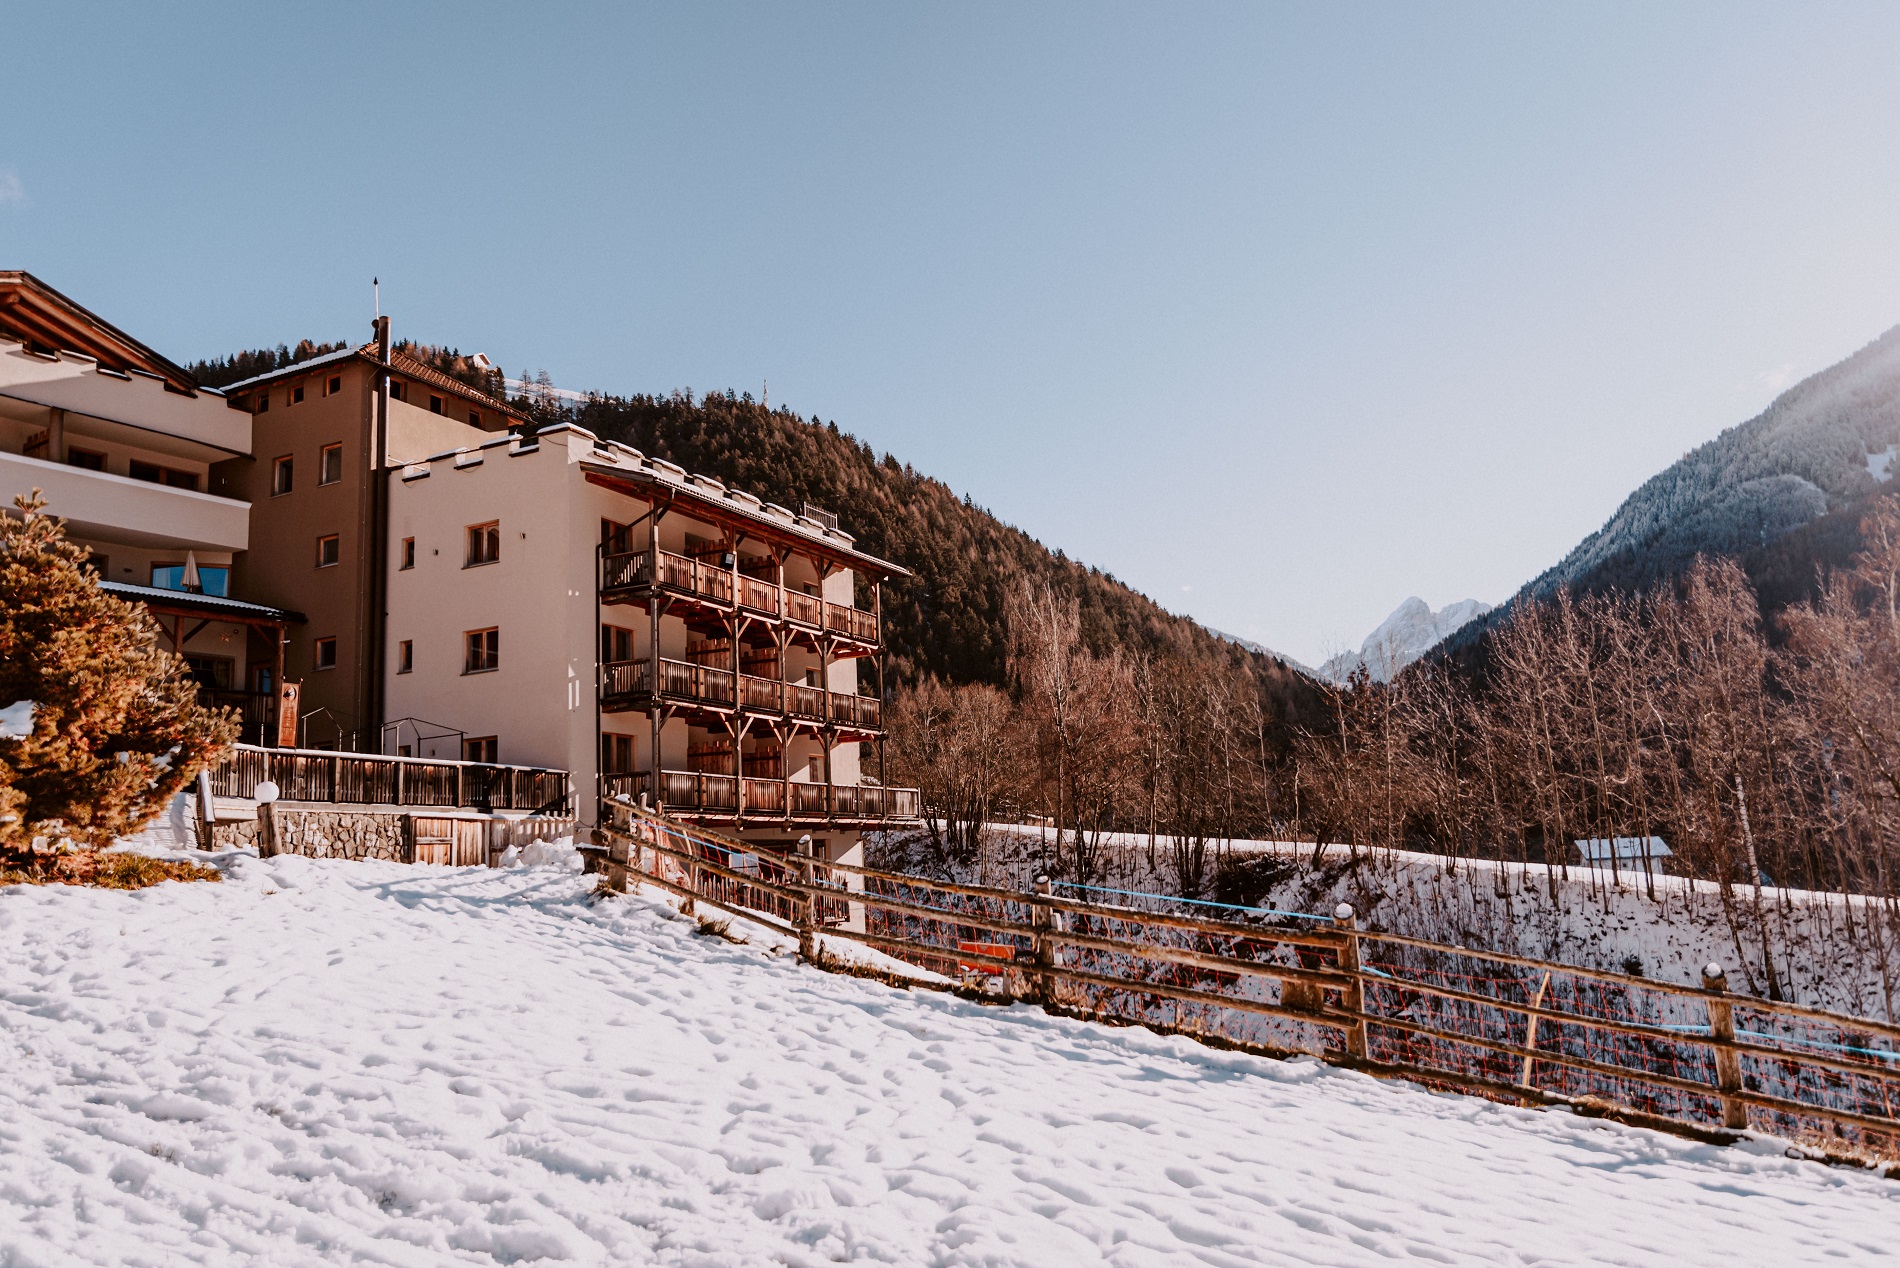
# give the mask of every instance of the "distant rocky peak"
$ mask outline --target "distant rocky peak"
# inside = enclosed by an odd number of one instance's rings
[[[1322,675],[1342,683],[1363,664],[1373,681],[1387,681],[1465,624],[1491,611],[1491,605],[1472,598],[1452,603],[1435,612],[1421,597],[1413,596],[1404,600],[1365,640],[1357,652],[1344,652],[1328,660],[1321,668]]]

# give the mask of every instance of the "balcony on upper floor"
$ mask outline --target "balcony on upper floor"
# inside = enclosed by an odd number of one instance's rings
[[[740,571],[735,564],[715,563],[665,551],[635,551],[602,553],[599,584],[601,601],[646,606],[657,593],[668,601],[669,609],[690,619],[726,620],[739,618],[779,625],[812,639],[824,637],[840,647],[842,654],[864,654],[877,648],[881,635],[879,613],[825,600]]]
[[[249,503],[163,484],[0,450],[0,497],[10,507],[14,495],[41,489],[48,513],[65,519],[72,536],[109,540],[145,547],[226,552],[242,551],[248,548]]]
[[[872,739],[882,734],[881,701],[876,697],[772,679],[663,658],[659,663],[659,692],[652,690],[652,661],[645,659],[604,663],[601,667],[600,700],[604,713],[642,711],[670,705],[687,713],[721,719],[736,712],[811,730],[832,729],[842,738]]]

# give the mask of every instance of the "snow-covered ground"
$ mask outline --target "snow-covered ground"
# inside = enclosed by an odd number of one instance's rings
[[[121,892],[12,886],[0,900],[0,1264],[600,1262],[684,1264],[1369,1264],[1410,1257],[1441,1263],[1790,1264],[1885,1261],[1900,1223],[1900,1183],[1787,1158],[1773,1141],[1718,1149],[1630,1128],[1388,1084],[1303,1061],[1278,1063],[1157,1036],[827,974],[796,964],[778,936],[738,924],[747,946],[706,935],[652,894],[591,900],[591,880],[557,868],[471,870],[232,856],[228,882]]]

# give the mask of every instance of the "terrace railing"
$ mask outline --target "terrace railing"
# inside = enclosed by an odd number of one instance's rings
[[[686,815],[736,816],[740,810],[736,800],[742,781],[744,794],[744,816],[785,816],[789,797],[790,817],[796,820],[838,819],[858,822],[912,820],[918,816],[919,796],[917,789],[862,785],[839,785],[747,777],[741,781],[733,776],[705,772],[662,770],[658,809]],[[605,775],[600,783],[605,802],[637,804],[643,797],[651,801],[652,779],[650,771]]]
[[[554,769],[399,757],[334,751],[260,747],[240,743],[210,775],[214,796],[253,799],[259,784],[267,780],[278,786],[281,800],[299,802],[545,811],[567,807],[569,787],[568,772]]]

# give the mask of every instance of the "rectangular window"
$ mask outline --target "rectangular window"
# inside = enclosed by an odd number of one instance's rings
[[[76,467],[99,472],[104,472],[106,468],[106,457],[104,453],[69,447],[67,454],[67,464]]]
[[[464,674],[470,674],[498,670],[498,628],[465,632],[465,661]]]
[[[98,554],[90,554],[84,567],[95,576],[101,579],[109,579],[109,557]]]
[[[406,401],[406,386],[402,381],[391,379],[389,386],[389,392],[392,399],[399,401]]]
[[[323,446],[320,453],[319,484],[326,485],[339,482],[342,478],[342,462],[341,443]]]
[[[196,473],[164,467],[152,463],[134,459],[129,462],[128,473],[131,478],[152,483],[161,483],[171,487],[197,491],[199,484],[199,477]]]
[[[481,425],[481,415],[479,411],[471,409],[468,414],[468,420],[471,425],[478,427]]]
[[[230,568],[221,566],[199,566],[197,570],[198,578],[198,587],[196,592],[217,597],[228,597]],[[184,564],[153,564],[151,571],[151,584],[154,588],[177,591],[187,591]]]
[[[601,629],[601,662],[611,664],[629,662],[633,660],[633,630],[602,624]]]
[[[304,399],[304,386],[298,385],[290,389],[288,404],[294,404],[301,403]]]
[[[413,666],[413,640],[401,640],[398,644],[398,664],[396,672],[400,674],[406,674],[412,672]]]
[[[186,654],[185,659],[190,675],[200,687],[218,690],[229,690],[233,687],[235,662],[232,658],[195,654]]]
[[[292,492],[294,476],[294,462],[292,456],[284,456],[274,459],[271,492],[272,496],[280,496]]]
[[[625,553],[631,550],[631,525],[618,523],[606,518],[601,519],[601,541],[607,554]]]
[[[340,540],[338,535],[330,535],[318,538],[316,567],[322,568],[337,565],[340,560]]]
[[[469,526],[466,530],[466,550],[465,567],[472,567],[497,562],[499,558],[499,521]]]
[[[463,760],[476,763],[493,764],[498,763],[498,739],[494,735],[485,737],[469,737],[464,740]]]
[[[399,570],[409,570],[415,567],[415,541],[414,537],[402,538],[400,557]]]
[[[268,411],[270,404],[270,395],[268,390],[261,390],[256,399],[255,412],[259,414]]]
[[[429,398],[429,408],[431,413],[439,415],[444,414],[444,405],[443,398],[437,395],[432,394]]]
[[[633,756],[633,737],[603,733],[601,737],[601,774],[628,773],[634,771]]]
[[[326,395],[334,395],[340,393],[342,386],[342,379],[340,375],[333,375],[328,378],[326,385]]]
[[[333,637],[316,639],[314,647],[314,667],[318,670],[326,670],[335,669],[337,662],[337,639]]]

